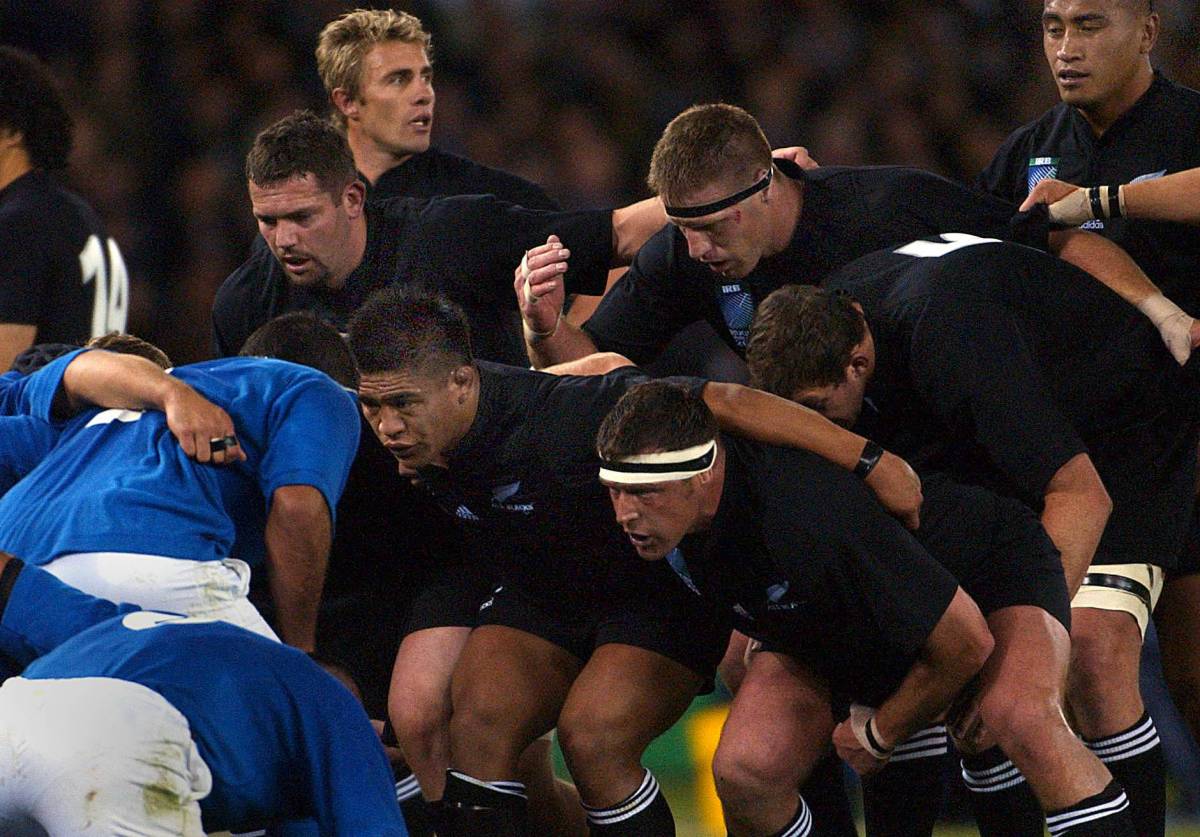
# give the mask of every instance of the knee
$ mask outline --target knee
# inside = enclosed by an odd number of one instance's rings
[[[1131,618],[1123,614],[1110,614],[1117,619],[1090,620],[1071,631],[1072,650],[1069,676],[1070,690],[1073,696],[1101,695],[1126,685],[1136,688],[1138,664],[1140,653],[1140,634]]]
[[[627,736],[629,721],[614,721],[597,712],[584,708],[576,708],[569,704],[559,716],[557,728],[558,741],[571,773],[584,772],[598,765],[631,762],[637,763],[641,757],[640,747]]]
[[[1022,683],[1021,687],[1004,687],[991,689],[983,698],[980,705],[980,714],[985,728],[994,736],[997,743],[1011,755],[1014,748],[1036,750],[1044,745],[1046,735],[1068,728],[1062,711],[1060,690],[1043,688],[1039,685],[1029,688]]]
[[[388,710],[389,718],[403,749],[407,751],[414,747],[425,748],[432,746],[434,741],[447,735],[450,719],[450,705],[447,694],[425,694],[410,691],[400,692],[393,690],[389,695]]]
[[[716,789],[722,804],[731,811],[750,811],[758,809],[764,801],[778,796],[781,792],[794,795],[800,782],[793,765],[780,753],[772,753],[762,748],[748,748],[722,742],[718,747],[713,759],[712,768]]]

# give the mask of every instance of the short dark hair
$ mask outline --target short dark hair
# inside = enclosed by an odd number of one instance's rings
[[[337,194],[357,178],[357,172],[351,151],[343,134],[328,121],[307,110],[301,110],[279,120],[258,134],[246,158],[245,174],[249,182],[262,186],[312,174],[325,191]]]
[[[396,286],[378,291],[354,314],[349,325],[349,343],[361,373],[377,373],[403,369],[439,374],[473,362],[468,321],[462,309],[444,296],[425,289]]]
[[[356,388],[358,381],[358,373],[353,357],[345,340],[333,327],[323,322],[310,312],[298,311],[278,316],[256,329],[246,340],[238,354],[245,356],[275,358],[307,366],[324,372],[345,388]]]
[[[604,419],[597,434],[597,451],[602,459],[611,460],[643,453],[677,450],[702,444],[715,438],[720,431],[715,418],[699,394],[677,383],[664,380],[654,380],[635,385],[626,392]]]
[[[139,356],[151,361],[164,370],[172,368],[173,364],[168,355],[157,346],[143,339],[133,335],[116,332],[111,332],[92,338],[84,345],[88,348],[105,350],[116,353]]]
[[[54,170],[66,167],[73,143],[73,125],[60,89],[48,68],[32,54],[4,45],[0,50],[0,130],[21,134],[23,146],[35,168]]]
[[[852,350],[865,338],[866,323],[847,295],[810,286],[786,285],[773,292],[759,305],[750,329],[746,353],[752,386],[770,393],[791,399],[798,390],[840,384],[845,380]]]
[[[649,187],[668,203],[677,203],[693,193],[715,182],[736,181],[729,186],[739,188],[751,185],[758,170],[773,166],[770,145],[754,117],[742,108],[732,105],[719,103],[692,106],[675,117],[668,125],[654,147],[647,180]]]

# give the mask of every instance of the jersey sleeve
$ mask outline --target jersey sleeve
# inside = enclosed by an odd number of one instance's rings
[[[1040,498],[1054,473],[1075,455],[1086,452],[1086,446],[1055,404],[1050,391],[1014,316],[1001,306],[992,304],[982,295],[962,294],[940,309],[939,316],[925,317],[914,331],[909,361],[916,390],[952,432],[975,437],[997,469],[1032,498]]]
[[[54,446],[60,434],[59,429],[35,417],[29,416],[2,416],[0,420],[0,494],[4,493],[22,477],[38,465]]]
[[[433,200],[422,218],[422,233],[436,258],[447,260],[445,268],[462,271],[464,259],[469,261],[468,269],[471,275],[501,277],[495,288],[479,290],[491,292],[509,308],[515,304],[512,286],[513,272],[528,249],[544,244],[551,233],[557,236],[571,253],[565,278],[565,292],[599,295],[604,292],[613,250],[612,210],[593,210],[558,212],[531,209],[488,196],[459,196]]]
[[[139,610],[136,606],[126,604],[120,605],[90,595],[67,585],[48,572],[13,559],[0,577],[0,652],[22,668],[88,628],[122,614]]]
[[[327,376],[313,372],[292,383],[270,407],[264,453],[258,472],[260,487],[268,503],[277,488],[287,485],[309,485],[318,489],[325,498],[332,516],[345,485],[358,445],[361,424],[354,399]]]
[[[663,351],[673,338],[689,324],[704,318],[692,296],[695,291],[684,277],[676,277],[672,255],[674,228],[668,225],[655,234],[639,251],[628,271],[604,296],[596,310],[582,326],[598,350],[617,352],[642,365],[650,363]]]
[[[777,449],[761,476],[768,489],[760,493],[762,526],[773,561],[786,573],[791,562],[819,561],[838,568],[829,576],[844,579],[850,594],[878,633],[899,656],[914,656],[923,646],[959,587],[949,572],[936,562],[904,528],[881,508],[860,479],[808,452]]]
[[[4,383],[0,388],[0,415],[21,415],[32,416],[47,422],[53,421],[55,400],[58,395],[67,366],[81,353],[89,350],[81,349],[65,354],[28,376],[5,377]]]
[[[975,179],[975,188],[1006,201],[1021,201],[1028,193],[1028,187],[1022,181],[1027,167],[1021,162],[1028,155],[1025,130],[1019,130],[1010,135],[999,148],[993,158]]]
[[[44,236],[38,231],[30,218],[24,217],[13,218],[10,213],[0,219],[0,323],[35,324],[39,321],[39,308],[49,297],[52,290],[49,281],[51,262]]]
[[[408,837],[396,799],[392,773],[381,743],[362,707],[346,688],[313,664],[313,671],[304,677],[306,687],[296,701],[297,711],[302,714],[303,731],[300,745],[307,785],[305,797],[309,799],[320,834],[329,837]]]

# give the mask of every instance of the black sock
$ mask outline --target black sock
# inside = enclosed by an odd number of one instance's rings
[[[585,805],[590,834],[611,837],[675,837],[675,824],[671,810],[653,774],[647,768],[642,782],[637,790],[626,799],[616,805],[606,808],[596,808]]]
[[[945,724],[936,724],[921,730],[896,747],[890,760],[881,771],[863,780],[863,800],[866,831],[870,837],[929,837],[941,809],[949,749]]]
[[[1018,770],[998,747],[993,747],[979,754],[963,757],[962,762],[962,777],[969,793],[970,804],[982,837],[1015,837],[1020,834],[1038,837],[1043,834],[1044,815],[1041,805]]]
[[[818,833],[814,829],[812,815],[804,799],[800,796],[797,810],[791,821],[781,830],[770,836],[772,837],[813,837]],[[819,832],[823,837],[824,832]]]
[[[1162,837],[1165,829],[1165,767],[1162,749],[1154,722],[1147,711],[1130,729],[1102,739],[1085,741],[1086,745],[1106,766],[1128,796],[1131,814],[1139,837]]]
[[[1046,819],[1051,837],[1134,837],[1135,832],[1128,798],[1118,782],[1113,781],[1100,793],[1085,799],[1067,808],[1047,813]]]
[[[444,796],[441,802],[441,819],[445,832],[438,837],[527,837],[527,801],[523,784],[513,781],[486,782],[451,769],[448,770]]]
[[[818,763],[800,789],[800,794],[805,802],[813,820],[818,826],[821,837],[859,837],[845,786],[845,777],[841,760],[832,752]]]
[[[433,837],[434,831],[433,818],[430,805],[421,795],[420,787],[414,774],[407,767],[399,766],[394,769],[396,798],[401,810],[410,837]]]

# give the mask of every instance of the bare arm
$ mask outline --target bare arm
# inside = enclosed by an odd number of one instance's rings
[[[1061,467],[1050,480],[1045,492],[1041,523],[1061,554],[1069,595],[1074,596],[1092,560],[1112,508],[1111,500],[1087,454],[1078,454]]]
[[[982,615],[974,601],[959,587],[947,609],[927,639],[919,657],[894,693],[874,713],[873,729],[880,744],[888,751],[944,713],[959,693],[982,668],[993,648],[993,640]],[[840,755],[861,774],[867,775],[880,769],[886,761],[876,759],[862,747],[852,729],[852,721],[847,719],[834,731],[834,742]]]
[[[561,276],[565,272],[569,253],[556,236],[550,236],[545,244],[529,250],[514,272],[514,288],[523,321],[523,328],[528,355],[533,366],[538,369],[577,360],[596,353],[597,349],[591,339],[581,328],[562,314],[564,291]]]
[[[613,210],[612,216],[613,236],[613,259],[612,266],[628,265],[645,242],[668,222],[661,200],[655,197]]]
[[[318,608],[324,583],[332,537],[331,517],[323,495],[316,487],[305,485],[287,485],[276,489],[273,495],[265,533],[270,590],[276,610],[279,633],[284,642],[306,651],[314,651]]]
[[[546,367],[541,370],[549,374],[562,375],[578,375],[585,376],[606,374],[616,369],[633,365],[632,361],[619,353],[611,352],[594,353],[580,359]]]
[[[1074,228],[1052,232],[1050,239],[1051,250],[1062,259],[1087,272],[1149,318],[1159,330],[1165,344],[1177,361],[1183,364],[1190,355],[1192,347],[1200,342],[1200,329],[1195,320],[1164,297],[1161,292],[1126,252],[1116,244],[1094,233]]]
[[[1158,178],[1118,186],[1118,204],[1123,215],[1130,218],[1200,225],[1200,168],[1195,168]],[[1095,215],[1087,187],[1080,187],[1057,180],[1049,179],[1037,184],[1021,206],[1023,212],[1039,202],[1049,204],[1051,219],[1058,223],[1077,225],[1093,219]],[[1101,204],[1102,215],[1107,207]]]
[[[813,410],[780,397],[740,385],[711,382],[704,387],[703,398],[724,430],[764,443],[809,450],[848,470],[854,470],[868,440],[839,426]],[[912,530],[918,527],[922,497],[919,478],[903,459],[886,452],[864,481],[886,510]]]
[[[0,327],[0,371],[9,369],[18,354],[32,346],[36,335],[36,325],[13,323],[2,323]]]
[[[236,435],[233,421],[224,409],[211,403],[182,381],[168,374],[153,362],[137,356],[103,351],[89,351],[77,355],[68,365],[63,374],[62,389],[72,413],[91,405],[114,408],[158,410],[164,412],[170,429],[187,455],[199,461],[220,464],[245,460],[244,452],[236,444],[213,453],[209,440]]]

